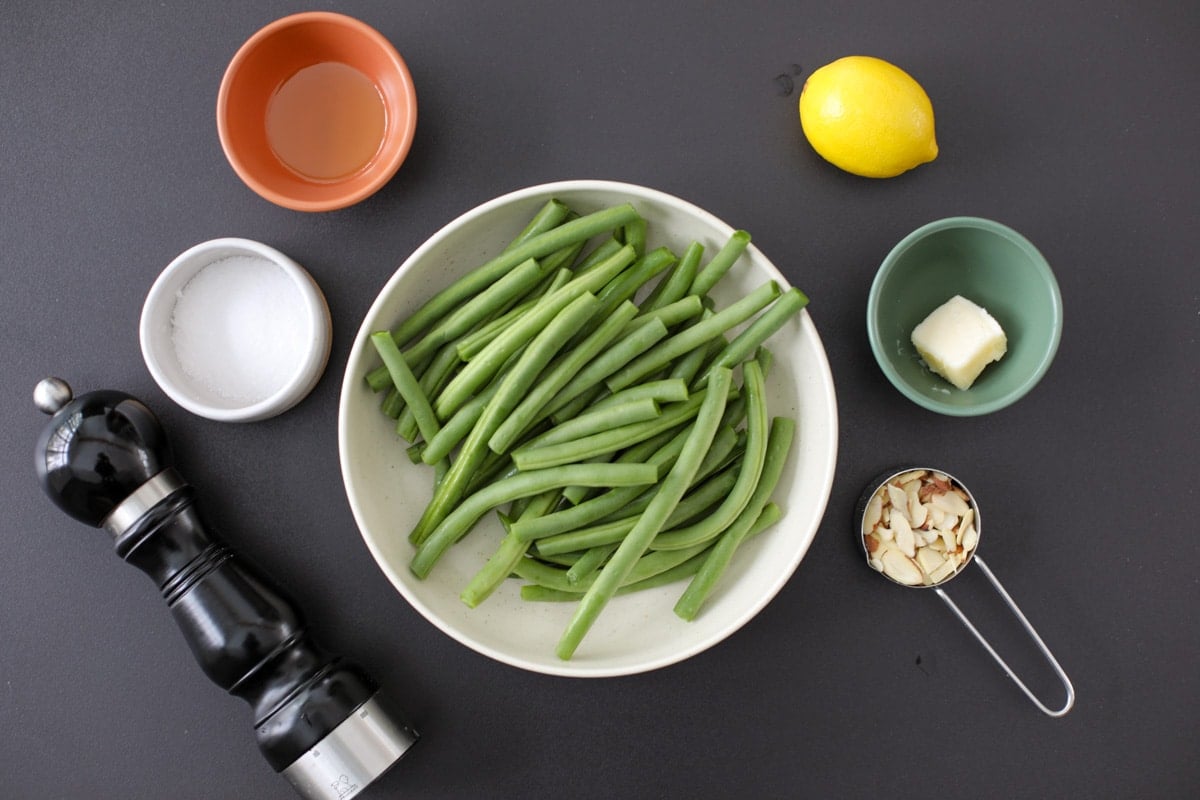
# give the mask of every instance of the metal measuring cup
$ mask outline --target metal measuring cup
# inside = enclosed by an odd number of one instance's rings
[[[1053,717],[1062,717],[1072,708],[1075,698],[1073,685],[1061,666],[1028,620],[977,552],[982,528],[978,503],[963,483],[945,471],[924,467],[911,467],[884,474],[871,482],[859,502],[856,513],[859,541],[869,565],[892,582],[905,587],[932,589],[1033,703],[1044,713]],[[1041,702],[1015,673],[942,587],[974,562],[1023,626],[1054,670],[1066,691],[1066,702],[1059,710],[1051,709]],[[970,514],[972,534],[964,524],[959,531],[951,530],[949,539],[939,530],[940,543],[925,543],[929,531],[922,530],[919,536],[912,531],[912,516],[923,513],[911,508],[912,495],[901,488],[897,478],[907,478],[903,484],[916,479],[935,488],[927,493],[929,497],[946,493],[944,486],[961,491]],[[898,513],[904,520],[886,520],[895,527],[879,528],[874,518],[877,509],[883,521],[882,508],[889,508],[895,513],[896,488],[905,498],[906,507]],[[948,552],[937,569],[927,570],[923,565],[933,563],[939,548]],[[920,548],[930,547],[932,554],[907,556],[917,548],[909,540],[909,533]],[[880,508],[872,508],[872,500],[880,496]],[[962,522],[968,515],[962,514],[957,521]],[[893,537],[885,538],[884,529]],[[903,529],[906,524],[910,527],[906,534]]]

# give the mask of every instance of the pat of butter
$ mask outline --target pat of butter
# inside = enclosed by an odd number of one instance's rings
[[[912,343],[930,368],[958,388],[964,390],[970,387],[989,363],[999,360],[1007,351],[1006,335],[997,321],[985,309],[957,294],[928,315],[912,332]]]

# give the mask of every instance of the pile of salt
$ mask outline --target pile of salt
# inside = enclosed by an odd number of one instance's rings
[[[213,262],[200,271],[178,291],[172,318],[172,341],[181,368],[199,386],[227,401],[250,404],[269,398],[294,377],[304,358],[312,333],[300,290],[280,266],[257,256],[233,256]]]

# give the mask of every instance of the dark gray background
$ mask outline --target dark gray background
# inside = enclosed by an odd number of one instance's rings
[[[1200,790],[1200,610],[1196,477],[1200,226],[1200,6],[1193,2],[780,2],[605,2],[53,3],[7,0],[0,11],[0,288],[3,544],[0,554],[0,798],[292,798],[254,749],[247,708],[210,685],[194,665],[150,583],[112,555],[107,536],[64,517],[38,491],[29,454],[42,421],[29,393],[43,375],[63,375],[78,389],[121,388],[146,399],[168,425],[183,473],[201,489],[211,521],[301,598],[318,638],[365,663],[409,712],[427,737],[370,797],[1195,797]],[[589,681],[547,678],[494,663],[443,636],[404,603],[362,546],[340,484],[335,425],[340,378],[355,330],[383,282],[415,247],[458,213],[513,188],[578,176],[625,180],[672,192],[751,232],[760,248],[808,295],[836,377],[842,431],[837,476],[822,530],[794,578],[757,618],[722,644],[687,662],[639,677]],[[311,6],[347,12],[379,28],[406,57],[419,91],[420,119],[412,152],[396,178],[376,196],[346,211],[312,215],[276,208],[243,187],[222,157],[212,113],[223,67],[241,43],[267,21]],[[1042,383],[1017,406],[978,420],[941,417],[910,404],[885,381],[868,349],[863,322],[869,280],[890,246],[919,224],[958,213],[993,217],[1027,234],[1055,268],[1064,300],[1066,325],[1058,358]],[[318,389],[294,411],[264,423],[231,426],[191,416],[162,395],[143,366],[136,335],[142,299],[159,270],[184,248],[216,236],[247,236],[280,248],[307,266],[326,293],[335,321],[333,356]],[[869,573],[857,552],[849,521],[856,496],[875,472],[907,461],[930,462],[961,475],[987,510],[986,557],[1076,681],[1078,707],[1061,721],[1040,715],[932,595],[900,591]],[[796,114],[798,87],[815,67],[852,52],[877,55],[903,66],[926,87],[935,105],[941,154],[936,162],[888,182],[856,178],[824,164],[803,141]],[[1056,704],[1055,684],[979,585],[964,578],[952,588]]]

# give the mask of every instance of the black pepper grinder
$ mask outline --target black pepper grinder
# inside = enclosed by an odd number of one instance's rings
[[[418,736],[382,698],[375,683],[358,665],[323,652],[310,638],[296,607],[262,574],[220,543],[197,513],[194,489],[172,468],[169,447],[160,423],[139,400],[118,391],[95,391],[73,399],[70,387],[58,378],[46,378],[34,389],[35,404],[52,417],[39,436],[35,467],[44,491],[69,515],[112,534],[117,555],[153,578],[201,668],[212,681],[252,706],[257,744],[269,763],[308,800],[350,800],[394,763],[416,742]]]

